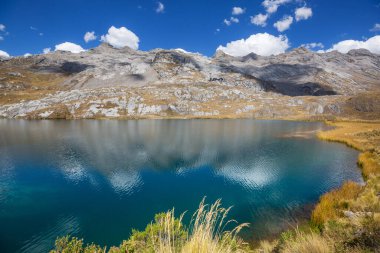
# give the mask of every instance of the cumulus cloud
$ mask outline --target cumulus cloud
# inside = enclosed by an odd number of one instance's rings
[[[158,5],[156,9],[156,12],[159,13],[163,13],[165,8],[164,4],[160,2],[157,3]]]
[[[195,55],[193,54],[197,55],[202,56],[202,54],[198,52],[191,52],[186,50],[182,48],[175,48],[177,49],[172,49],[178,52],[180,52],[186,54],[191,54]]]
[[[245,13],[245,9],[244,9],[240,7],[233,7],[232,10],[232,15],[240,15],[244,13]]]
[[[116,28],[112,25],[109,29],[107,34],[101,36],[101,41],[105,42],[111,45],[116,48],[121,48],[127,46],[133,49],[137,50],[139,46],[139,39],[137,35],[131,31],[124,27]]]
[[[351,50],[354,49],[366,49],[373,53],[380,54],[380,35],[379,35],[372,37],[367,40],[363,41],[353,40],[345,40],[333,45],[331,49],[327,50],[327,51],[331,51],[336,50],[342,53],[346,53]]]
[[[9,58],[10,56],[7,52],[0,50],[0,58]]]
[[[378,23],[377,23],[372,27],[374,28],[370,29],[371,32],[375,32],[380,31],[380,24]]]
[[[239,19],[234,17],[230,17],[230,19],[229,20],[225,19],[224,20],[223,22],[228,26],[229,26],[233,23],[239,23]]]
[[[296,21],[305,20],[306,20],[312,16],[312,9],[307,7],[300,7],[302,8],[297,8],[295,11],[295,15]]]
[[[5,31],[6,27],[4,24],[0,24],[0,31],[4,32]]]
[[[87,43],[91,41],[96,40],[97,36],[96,36],[94,31],[90,32],[86,32],[84,36],[84,39],[86,43]]]
[[[310,50],[317,49],[323,49],[324,47],[325,46],[321,43],[311,42],[313,43],[302,44],[301,47],[304,47]]]
[[[280,32],[282,32],[290,28],[290,26],[293,22],[293,17],[291,16],[284,16],[283,18],[275,23],[274,24],[273,26]]]
[[[44,54],[46,54],[50,52],[51,50],[51,48],[44,48],[43,51]]]
[[[55,46],[55,51],[67,51],[73,53],[79,53],[85,51],[81,46],[70,42],[66,42],[59,44]]]
[[[293,0],[264,0],[262,3],[262,4],[266,10],[267,13],[275,13],[277,10],[279,6],[283,5],[292,1]]]
[[[173,49],[176,51],[187,54],[191,54],[192,53],[188,51],[181,48],[175,48],[177,49]]]
[[[282,35],[278,36],[278,37],[271,35],[267,33],[259,33],[250,36],[246,39],[243,39],[230,42],[225,46],[219,46],[216,50],[220,50],[228,54],[234,56],[243,56],[253,52],[253,53],[264,56],[275,55],[286,52],[284,51],[289,48],[289,44],[287,36]]]
[[[267,24],[266,22],[269,16],[268,14],[261,14],[261,13],[256,15],[252,17],[251,18],[251,23],[256,25],[259,26],[265,27]]]
[[[28,57],[33,55],[29,53],[25,53],[24,56],[24,57]]]

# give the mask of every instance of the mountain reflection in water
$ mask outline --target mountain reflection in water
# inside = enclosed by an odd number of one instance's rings
[[[108,245],[117,244],[128,236],[132,228],[142,229],[151,221],[155,214],[175,207],[178,214],[186,210],[193,212],[204,195],[211,202],[221,197],[225,206],[234,205],[230,216],[240,222],[251,222],[251,229],[245,233],[249,238],[278,232],[283,226],[297,219],[295,213],[316,202],[321,194],[342,184],[347,179],[361,181],[360,172],[356,166],[357,152],[340,144],[323,142],[313,137],[314,132],[328,128],[321,123],[313,123],[278,121],[232,120],[151,120],[129,121],[38,121],[0,120],[0,225],[0,252],[9,252],[17,250],[32,252],[50,248],[56,237],[69,233],[83,237],[89,241]],[[32,227],[18,235],[24,221]],[[306,134],[293,133],[311,133],[311,138],[304,138]]]

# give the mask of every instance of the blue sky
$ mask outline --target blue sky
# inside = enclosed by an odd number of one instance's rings
[[[42,53],[43,48],[50,48],[54,51],[55,45],[65,42],[72,42],[86,49],[97,46],[101,35],[107,34],[109,28],[113,26],[117,28],[124,27],[133,32],[139,39],[139,50],[149,50],[155,48],[182,48],[188,51],[197,52],[210,56],[214,54],[219,45],[225,45],[229,42],[247,38],[252,35],[260,33],[267,33],[276,37],[282,35],[287,37],[288,49],[309,43],[322,43],[326,50],[341,41],[348,40],[363,41],[380,34],[380,25],[377,29],[375,25],[380,23],[380,0],[277,0],[163,0],[159,1],[119,0],[93,0],[89,1],[71,0],[0,0],[0,22],[4,27],[0,26],[0,50],[4,51],[13,56],[29,53],[35,54]],[[251,18],[260,13],[264,15],[268,14],[268,10],[263,6],[263,1],[278,3],[276,12],[269,13],[265,26],[252,23]],[[295,10],[302,7],[310,8],[313,14],[305,19],[296,21]],[[290,26],[282,32],[272,25],[290,15],[293,20]],[[93,30],[98,39],[86,43],[83,38],[84,34]],[[232,14],[232,7],[240,7],[244,13],[237,15]],[[231,17],[238,19],[238,23],[231,21]],[[230,26],[224,23],[225,19],[231,22]],[[157,9],[161,3],[161,9]],[[315,50],[323,48],[315,47]]]

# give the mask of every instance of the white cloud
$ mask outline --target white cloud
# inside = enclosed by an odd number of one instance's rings
[[[319,43],[314,42],[312,43],[302,44],[301,47],[304,47],[310,50],[318,48],[321,49],[325,48],[324,47],[324,45],[323,44],[319,42]]]
[[[378,23],[377,23],[372,27],[374,28],[370,29],[371,32],[375,32],[380,31],[380,24]]]
[[[265,27],[267,24],[266,22],[269,16],[268,14],[260,14],[262,13],[258,14],[253,17],[251,17],[251,23],[256,25],[259,26]]]
[[[86,32],[84,36],[84,39],[86,43],[87,43],[91,41],[96,40],[97,36],[96,36],[94,31],[90,32]]]
[[[262,4],[266,10],[267,13],[275,13],[277,10],[279,6],[283,5],[292,1],[293,0],[264,0],[262,3]]]
[[[234,17],[230,17],[230,19],[229,20],[225,19],[224,20],[223,22],[228,26],[229,26],[233,23],[239,23],[239,19]]]
[[[173,49],[176,51],[187,54],[191,54],[192,53],[181,48],[175,48],[177,49]]]
[[[267,33],[259,33],[250,36],[246,39],[243,39],[230,42],[225,46],[219,46],[216,50],[221,50],[227,54],[234,56],[243,56],[248,54],[252,52],[264,56],[275,55],[286,52],[284,51],[289,48],[289,43],[287,37],[283,35],[278,36],[278,37],[271,35]]]
[[[39,33],[40,37],[41,36],[45,35],[43,33]]]
[[[43,51],[44,54],[46,54],[50,52],[51,50],[51,48],[44,48]]]
[[[163,13],[165,8],[164,4],[160,2],[157,3],[158,5],[156,9],[156,12],[159,13]]]
[[[24,57],[28,57],[33,55],[29,53],[25,53],[24,56]]]
[[[274,24],[273,26],[280,32],[282,32],[290,28],[290,26],[293,22],[293,17],[291,16],[284,16],[283,18],[275,23]]]
[[[2,36],[0,36],[0,41],[3,41],[4,39],[4,37]]]
[[[300,7],[302,8],[297,8],[295,11],[295,15],[296,21],[305,20],[306,20],[312,16],[312,9],[307,7]]]
[[[9,58],[10,56],[7,52],[0,50],[0,58]]]
[[[367,40],[363,41],[353,40],[345,40],[333,45],[331,49],[330,49],[326,51],[331,51],[336,50],[342,53],[346,53],[351,50],[354,49],[366,49],[373,53],[380,54],[380,35],[379,35],[372,37]]]
[[[0,31],[4,32],[5,31],[6,27],[4,24],[0,24]]]
[[[245,9],[244,9],[240,7],[233,7],[232,10],[232,15],[240,15],[244,13],[245,13]]]
[[[66,42],[59,44],[55,46],[55,51],[67,51],[73,53],[79,53],[85,51],[81,46],[70,42]]]
[[[124,27],[116,28],[112,25],[109,29],[107,34],[101,36],[101,41],[105,42],[111,45],[116,48],[121,48],[127,46],[133,49],[137,50],[139,46],[139,39],[137,35],[131,31]]]

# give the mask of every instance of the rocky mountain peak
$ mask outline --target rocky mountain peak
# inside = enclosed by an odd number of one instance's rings
[[[290,51],[290,53],[295,54],[304,54],[311,53],[311,51],[306,48],[302,46],[297,48],[296,48]]]
[[[260,56],[252,52],[242,57],[242,61],[244,62],[252,60],[257,60],[261,57]]]
[[[373,55],[369,50],[365,49],[353,49],[351,50],[347,53],[347,54],[351,56],[367,56],[372,57]]]
[[[135,52],[137,51],[127,46],[120,48],[116,48],[111,45],[107,43],[103,42],[97,47],[90,50],[91,52],[102,53],[111,53],[115,52],[131,54],[137,53]]]
[[[213,57],[214,59],[223,60],[231,60],[235,59],[235,57],[225,53],[225,52],[221,50],[217,50]]]

